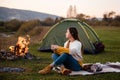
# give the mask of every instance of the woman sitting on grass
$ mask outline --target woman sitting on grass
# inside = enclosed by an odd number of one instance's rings
[[[83,48],[82,45],[79,39],[77,29],[74,27],[70,27],[69,29],[68,27],[66,34],[66,38],[69,40],[65,42],[64,47],[63,47],[56,45],[51,45],[51,49],[55,52],[52,54],[52,57],[54,61],[55,62],[53,62],[49,65],[43,69],[38,72],[38,73],[42,74],[46,74],[50,72],[51,71],[53,67],[60,66],[60,72],[63,74],[68,74],[72,71],[78,71],[82,70],[82,54],[83,50],[82,52]]]

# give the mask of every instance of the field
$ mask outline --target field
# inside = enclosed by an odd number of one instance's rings
[[[38,61],[37,59],[31,60],[22,59],[14,61],[10,61],[6,60],[5,61],[1,60],[0,63],[0,67],[5,66],[16,67],[20,67],[26,69],[25,72],[21,73],[9,73],[3,72],[5,73],[0,73],[0,80],[120,80],[120,73],[109,73],[101,74],[86,76],[68,76],[59,74],[53,71],[49,74],[45,75],[41,75],[37,73],[38,71],[46,66],[50,63],[52,62],[51,55],[51,53],[42,53],[37,51],[38,47],[39,49],[39,44],[35,43],[30,45],[30,52],[36,56],[41,58]],[[85,54],[83,55],[84,61],[84,63],[94,63],[98,62],[102,63],[111,62],[120,62],[120,27],[94,27],[95,30],[105,45],[105,52],[103,52],[99,54]]]

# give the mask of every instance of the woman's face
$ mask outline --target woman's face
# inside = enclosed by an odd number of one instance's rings
[[[65,34],[67,39],[71,38],[72,37],[70,33],[69,29],[67,29],[66,34]]]

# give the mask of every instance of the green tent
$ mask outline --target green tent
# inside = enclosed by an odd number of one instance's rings
[[[51,28],[44,37],[42,41],[41,42],[40,48],[39,49],[40,51],[44,51],[48,49],[49,48],[51,44],[55,44],[58,45],[63,46],[65,41],[66,41],[65,34],[68,27],[76,27],[78,31],[79,35],[79,37],[83,45],[85,53],[96,53],[100,52],[104,50],[104,46],[93,29],[88,25],[84,22],[77,19],[65,19],[57,23],[52,27]]]

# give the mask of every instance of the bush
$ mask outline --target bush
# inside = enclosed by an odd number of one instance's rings
[[[6,28],[4,26],[0,26],[0,32],[5,32],[6,30]]]
[[[29,31],[28,35],[29,34],[31,36],[38,35],[42,32],[43,28],[39,26],[35,27],[33,30]]]
[[[0,26],[3,26],[4,25],[4,21],[0,21]]]
[[[7,31],[17,31],[20,27],[22,23],[21,21],[15,19],[4,23],[4,27],[5,27]]]
[[[45,26],[50,26],[54,24],[55,24],[55,23],[54,19],[53,19],[49,17],[47,18],[43,21],[42,20],[42,25]]]
[[[120,22],[116,20],[115,20],[113,21],[112,21],[110,25],[113,26],[118,26],[119,27],[120,26]]]
[[[29,31],[33,30],[36,26],[40,26],[41,25],[39,20],[32,20],[27,22],[26,22],[22,24],[17,33],[17,35],[24,35],[29,33]]]

